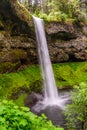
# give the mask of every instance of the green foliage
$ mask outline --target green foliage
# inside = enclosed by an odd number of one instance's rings
[[[14,97],[18,98],[18,94],[19,95],[21,90],[24,90],[22,91],[27,92],[27,94],[31,92],[32,91],[37,91],[35,92],[39,91],[40,93],[41,89],[41,78],[39,68],[37,66],[33,66],[28,68],[27,68],[24,70],[20,72],[14,73],[4,74],[0,74],[0,98],[4,99],[11,98],[12,98],[12,94],[14,96],[13,99]],[[36,88],[34,87],[35,85],[36,87]]]
[[[25,107],[20,107],[20,108],[14,104],[14,103],[10,101],[5,100],[1,102],[0,103],[0,130],[63,130],[63,128],[56,128],[56,127],[52,125],[51,121],[47,121],[45,116],[43,115],[39,117],[40,116],[34,115],[31,111],[30,113],[29,108]]]
[[[61,21],[59,22],[63,21],[67,21],[66,20],[68,21],[68,17],[67,14],[63,13],[62,13],[59,11],[55,12],[50,12],[49,14],[43,13],[41,12],[36,15],[35,13],[35,15],[47,21]]]
[[[19,97],[15,100],[14,99],[15,104],[17,104],[19,106],[24,106],[25,105],[24,102],[27,96],[27,93],[21,93],[17,96]]]
[[[86,130],[87,128],[87,84],[83,83],[82,83],[78,86],[74,86],[75,90],[75,92],[72,92],[72,104],[68,105],[66,109],[65,114],[67,118],[66,118],[68,122],[67,125],[68,129],[71,130],[77,129]]]
[[[81,4],[80,0],[73,0],[67,1],[69,0],[51,0],[50,2],[46,1],[47,3],[48,4],[44,4],[42,8],[44,9],[37,11],[37,9],[36,7],[35,15],[46,20],[47,21],[57,21],[61,22],[59,21],[66,22],[80,22],[80,21],[84,22],[86,21],[85,14],[81,9]],[[44,7],[45,5],[45,9]]]
[[[42,92],[42,80],[40,72],[39,66],[35,65],[37,66],[32,66],[28,67],[23,70],[19,72],[6,74],[0,74],[0,98],[3,99],[13,99],[19,106],[24,105],[23,103],[27,95],[29,94],[33,91],[38,93]],[[67,88],[74,86],[72,85],[77,85],[81,82],[87,83],[87,62],[81,62],[76,63],[76,62],[74,63],[65,63],[53,64],[53,68],[56,81],[56,83],[58,87],[58,89]]]
[[[81,82],[83,82],[87,83],[87,62],[80,62],[82,63],[78,62],[73,63],[75,62],[71,63],[64,63],[60,64],[62,63],[58,64],[54,64],[53,67],[56,81],[57,85],[59,88],[63,88],[69,86],[67,87],[72,87],[73,85],[77,85]]]
[[[67,22],[72,22],[70,23],[74,22],[79,23],[79,22],[84,23],[86,22],[87,23],[86,13],[87,9],[86,11],[86,6],[82,8],[84,1],[78,0],[44,0],[46,1],[42,0],[42,1],[37,0],[33,2],[33,3],[32,5],[32,0],[26,1],[28,0],[24,0],[20,2],[30,11],[28,12],[30,12],[39,17],[42,18],[47,21],[52,21]],[[85,4],[87,3],[86,1]]]

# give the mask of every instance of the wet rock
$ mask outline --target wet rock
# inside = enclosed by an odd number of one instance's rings
[[[51,35],[49,34],[55,34],[59,32],[63,32],[70,33],[75,35],[77,33],[77,31],[74,26],[73,24],[68,23],[68,24],[56,22],[50,22],[50,24],[46,24],[46,30],[47,34]],[[75,37],[76,37],[77,36],[75,36]]]
[[[87,51],[86,53],[87,44],[86,35],[84,35],[83,31],[83,27],[81,28],[78,27],[72,24],[72,25],[60,23],[54,23],[47,25],[46,23],[47,38],[48,42],[48,46],[52,62],[57,62],[74,61],[86,61],[87,59],[86,57],[87,53],[86,55]],[[84,50],[84,55],[82,55],[82,53]]]
[[[87,51],[85,50],[84,52],[84,50],[78,53],[75,53],[75,57],[78,59],[80,59],[84,61],[85,60],[87,60]]]
[[[22,62],[24,60],[27,62],[27,55],[25,51],[21,49],[20,50],[18,49],[14,49],[12,50],[2,50],[0,53],[0,63],[7,62],[15,63],[19,61]],[[22,64],[23,64],[24,63],[22,63]]]
[[[33,107],[36,103],[36,102],[43,99],[42,95],[34,93],[33,91],[30,96],[29,94],[25,100],[25,106],[32,108],[32,105]]]
[[[59,49],[57,50],[57,48],[53,48],[52,50],[50,50],[51,61],[52,60],[52,62],[58,63],[57,62],[63,62],[69,60],[69,57],[68,54],[66,52],[65,53],[63,49]],[[57,50],[57,51],[56,50]],[[53,53],[52,52],[53,52]],[[52,54],[51,54],[52,53]]]
[[[44,113],[47,117],[47,119],[52,121],[52,122],[55,126],[59,126],[58,125],[62,127],[66,130],[66,122],[65,117],[63,113],[63,110],[59,108],[61,107],[56,106],[49,106],[47,107],[38,114],[40,114]]]
[[[87,36],[87,25],[85,26],[83,26],[83,34]]]

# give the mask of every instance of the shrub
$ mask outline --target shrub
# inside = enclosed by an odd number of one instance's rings
[[[0,130],[64,130],[61,128],[56,128],[56,127],[52,125],[51,121],[47,121],[45,116],[43,115],[39,117],[40,116],[34,115],[31,111],[30,113],[29,108],[25,107],[20,107],[20,108],[13,103],[14,102],[3,100],[5,101],[0,102]]]
[[[82,83],[78,86],[74,86],[75,90],[76,91],[72,92],[72,104],[68,105],[66,108],[65,113],[67,121],[68,121],[67,124],[68,129],[71,130],[77,129],[86,130],[87,128],[87,84],[83,83]]]

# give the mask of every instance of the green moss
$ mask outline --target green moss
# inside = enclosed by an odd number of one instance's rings
[[[17,94],[21,94],[20,93],[21,90],[26,92],[29,93],[32,91],[30,90],[35,91],[33,90],[37,91],[37,88],[34,88],[34,84],[37,85],[35,84],[37,81],[41,81],[41,78],[39,68],[37,66],[34,66],[27,68],[24,70],[20,72],[14,73],[4,74],[0,74],[0,98],[12,98],[14,99],[16,95],[16,98],[18,97]],[[39,85],[39,91],[41,87]]]
[[[15,50],[11,50],[10,55],[13,56],[13,59],[18,59],[18,60],[23,58],[26,57],[26,52],[23,50],[17,49],[13,49]]]
[[[11,72],[17,69],[17,66],[19,66],[19,62],[15,63],[7,62],[3,63],[1,63],[0,66],[0,73],[4,73]]]
[[[87,80],[86,78],[87,76],[87,70],[86,72],[87,68],[86,70],[87,66],[87,62],[77,62],[73,63],[66,63],[60,64],[62,63],[53,65],[55,77],[57,85],[59,88],[64,88],[68,86],[68,87],[72,87],[72,86],[77,84],[77,85],[81,82],[85,82],[86,84]]]
[[[4,26],[1,20],[0,21],[0,29],[3,29],[4,27]]]
[[[22,5],[24,4],[22,4],[17,0],[17,3],[15,3],[18,4],[18,7],[15,7],[17,10],[20,9],[20,11],[18,11],[19,15],[22,20],[25,20],[23,19],[24,17],[26,21],[27,19],[28,23],[31,17],[30,12]],[[14,5],[15,5],[15,4],[14,4]]]
[[[3,99],[12,99],[18,102],[23,105],[23,100],[25,99],[26,95],[30,94],[32,91],[41,93],[40,92],[42,91],[42,80],[40,72],[39,66],[35,65],[37,66],[31,66],[26,68],[22,71],[14,73],[4,74],[0,74],[0,98]],[[57,86],[59,89],[66,88],[66,87],[69,88],[73,86],[73,85],[77,85],[81,82],[87,83],[87,62],[81,62],[76,63],[77,62],[73,63],[65,63],[53,64],[53,68],[56,81]]]
[[[24,102],[27,96],[27,94],[25,93],[21,94],[20,94],[17,100],[13,101],[19,106],[24,106]]]

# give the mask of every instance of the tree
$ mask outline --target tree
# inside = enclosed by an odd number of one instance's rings
[[[86,13],[86,7],[83,7],[82,9],[82,2],[79,0],[20,0],[27,9],[33,14],[37,15],[37,16],[47,20],[49,21],[53,20],[51,21],[73,21],[77,22],[77,23],[81,21],[85,21]]]

